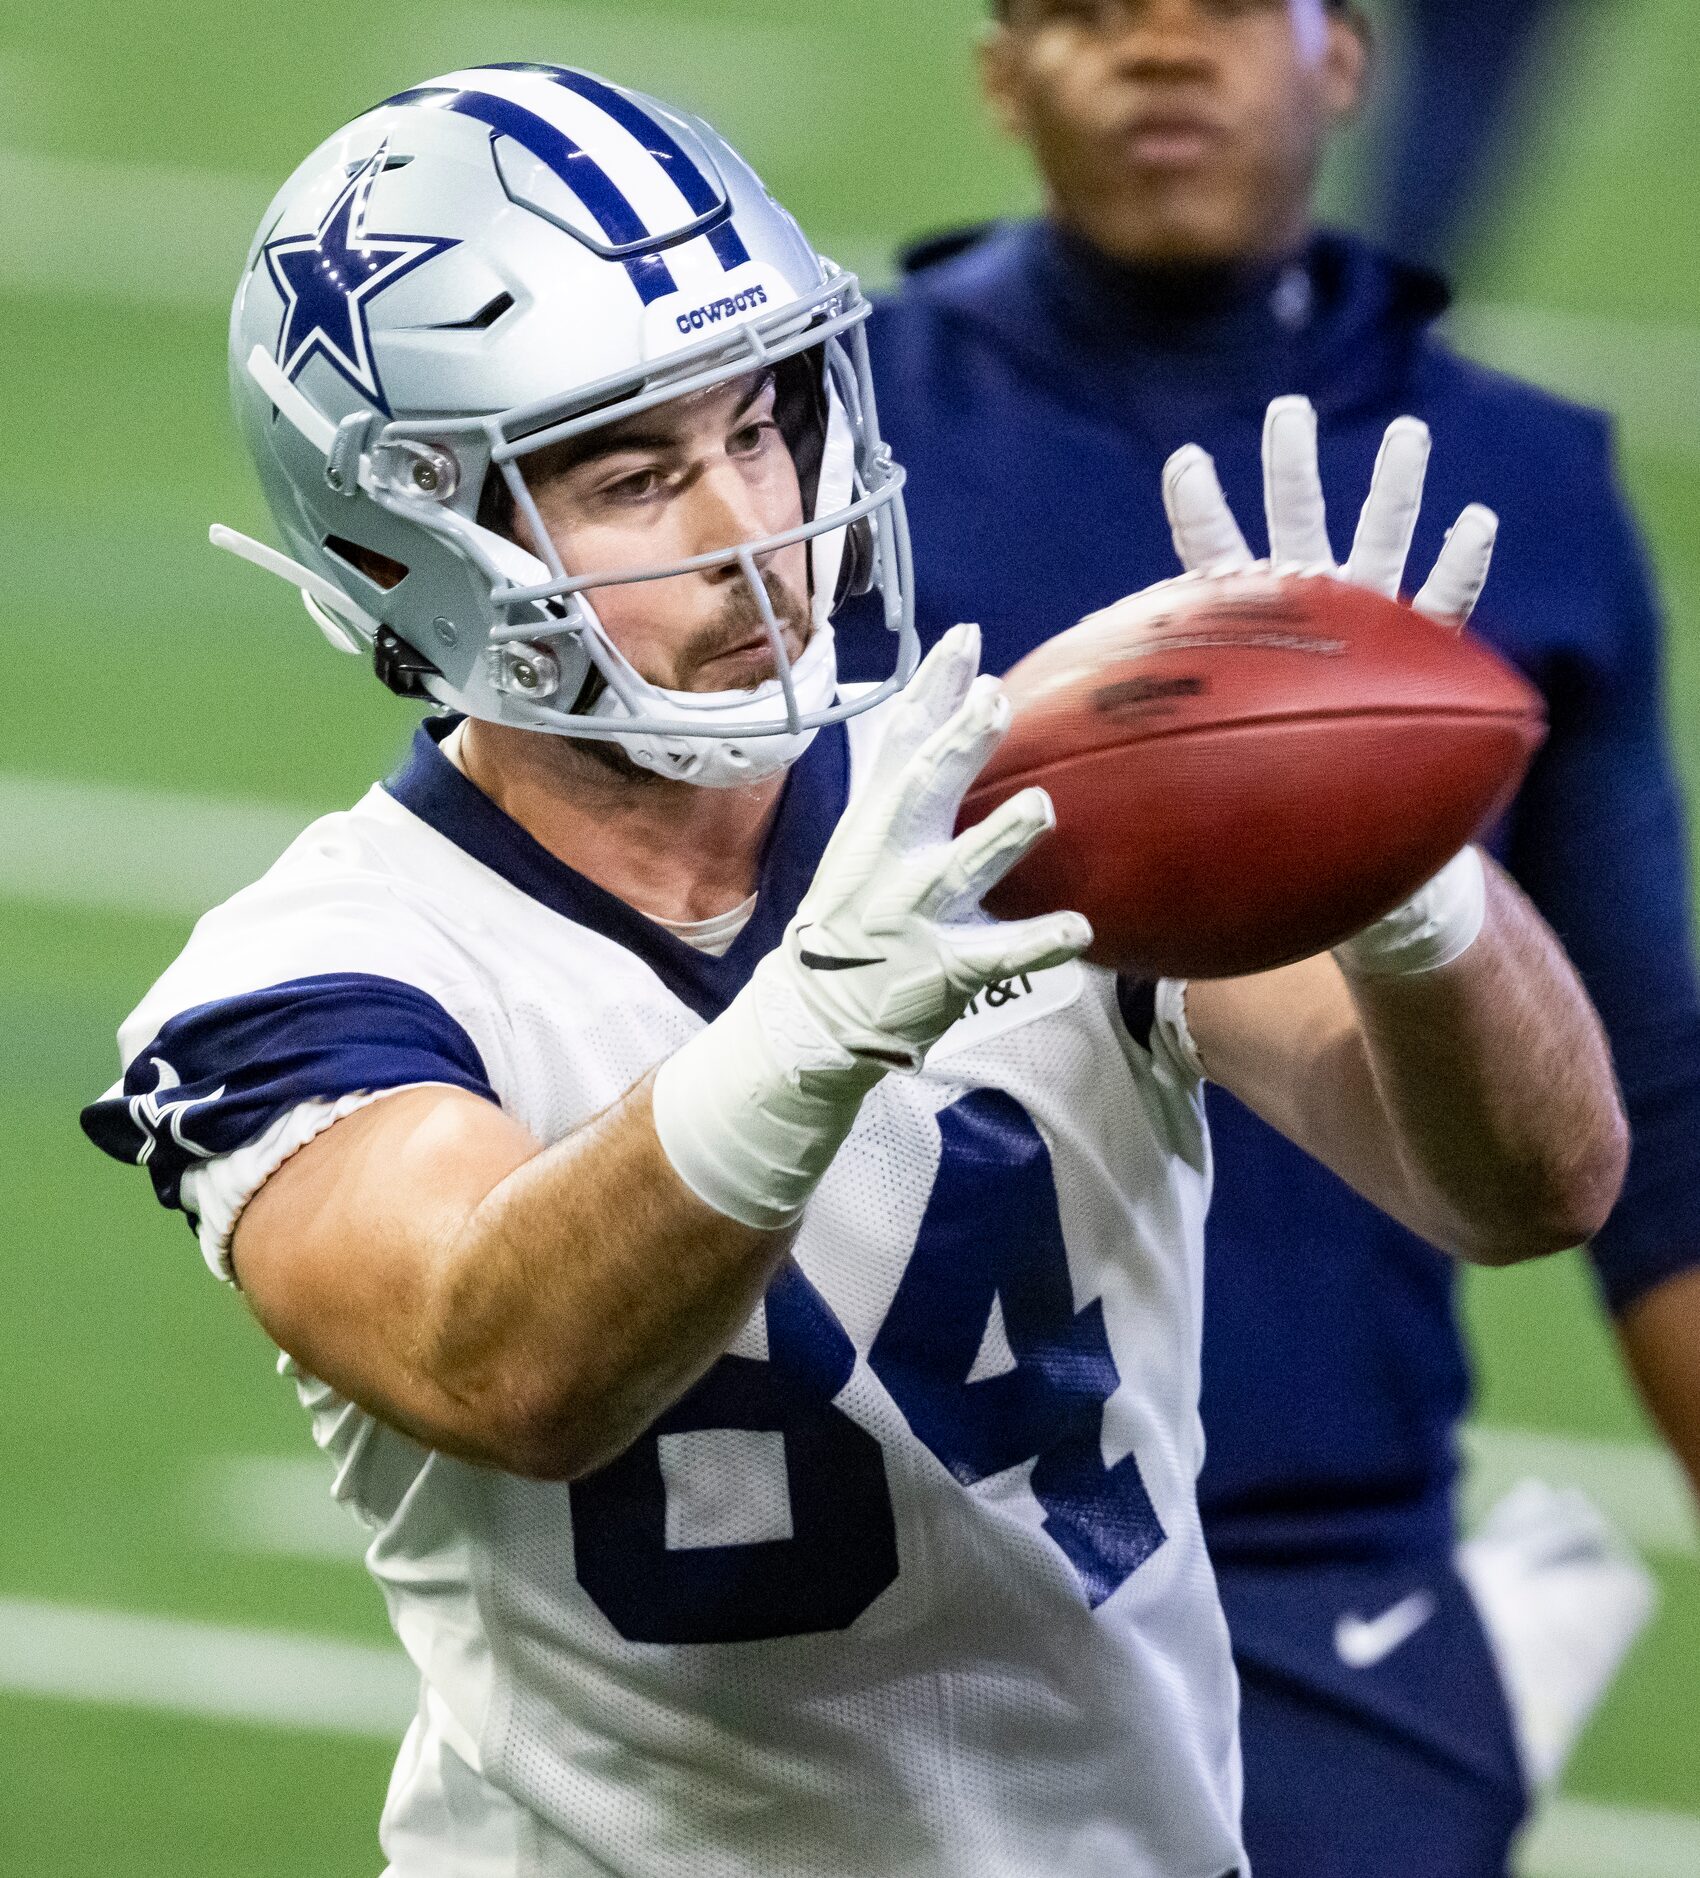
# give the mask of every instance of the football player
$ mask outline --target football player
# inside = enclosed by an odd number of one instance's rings
[[[1214,1878],[1242,1867],[1233,1667],[1195,1510],[1201,1229],[1210,1175],[1200,1082],[1205,1063],[1400,1218],[1466,1257],[1500,1263],[1567,1244],[1603,1218],[1620,1179],[1624,1134],[1599,1028],[1552,936],[1473,849],[1338,954],[1250,985],[1132,986],[1080,961],[1091,934],[1075,913],[996,925],[978,900],[1050,824],[1038,790],[956,834],[957,807],[1009,717],[966,626],[915,665],[900,473],[879,438],[856,283],[818,257],[737,156],[703,124],[570,69],[461,70],[386,100],[311,155],[270,208],[241,279],[230,332],[235,406],[289,552],[220,538],[295,583],[332,642],[370,655],[390,686],[437,705],[398,775],[308,831],[262,880],[210,914],[122,1030],[123,1079],[85,1118],[99,1145],[146,1170],[283,1351],[423,1686],[382,1826],[396,1874],[1063,1874]],[[1347,576],[1395,591],[1415,517],[1421,440],[1392,436]],[[1316,561],[1315,449],[1290,408],[1270,432],[1278,559]],[[838,689],[831,616],[859,588],[883,605],[892,666],[872,688]],[[1479,510],[1463,518],[1417,604],[1460,619],[1484,579],[1493,529]],[[1174,499],[1201,561],[1238,534],[1206,469],[1185,462]]]

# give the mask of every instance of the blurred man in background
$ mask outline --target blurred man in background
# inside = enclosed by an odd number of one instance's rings
[[[1691,959],[1685,832],[1663,732],[1659,614],[1602,417],[1459,360],[1431,330],[1449,297],[1440,278],[1311,223],[1311,194],[1326,139],[1360,106],[1367,36],[1351,6],[1323,0],[1003,0],[983,47],[983,80],[994,111],[1035,156],[1049,204],[1041,221],[958,234],[914,250],[904,288],[876,317],[873,348],[886,432],[910,475],[924,638],[957,619],[979,619],[992,670],[1116,596],[1175,570],[1160,516],[1139,497],[1171,448],[1196,436],[1212,450],[1235,508],[1256,509],[1261,411],[1276,394],[1307,393],[1322,415],[1324,492],[1342,499],[1365,480],[1388,419],[1411,410],[1434,428],[1431,518],[1480,493],[1502,515],[1502,548],[1479,628],[1544,689],[1553,734],[1494,844],[1565,940],[1611,1030],[1636,1139],[1626,1196],[1592,1253],[1633,1370],[1691,1471],[1700,1477],[1700,1006]],[[1581,1506],[1524,1496],[1461,1555],[1453,1515],[1457,1435],[1470,1385],[1446,1262],[1213,1090],[1217,1177],[1207,1268],[1203,1506],[1242,1678],[1248,1845],[1259,1878],[1482,1878],[1501,1873],[1532,1782],[1551,1776],[1647,1611],[1651,1593]],[[850,677],[875,658],[875,632],[841,634]],[[1440,546],[1425,522],[1417,555]]]

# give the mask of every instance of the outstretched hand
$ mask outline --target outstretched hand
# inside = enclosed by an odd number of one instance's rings
[[[962,834],[954,832],[963,797],[1008,729],[1010,706],[997,679],[978,676],[978,628],[959,625],[936,646],[895,705],[872,778],[846,808],[782,942],[759,962],[748,985],[722,1014],[660,1066],[653,1087],[653,1117],[661,1149],[686,1186],[710,1207],[759,1231],[776,1231],[795,1221],[846,1136],[869,1089],[891,1070],[916,1070],[977,993],[1000,980],[1062,964],[1084,953],[1094,936],[1085,918],[1071,911],[1006,923],[990,920],[978,902],[1053,825],[1053,810],[1043,789],[1022,790]]]
[[[1400,417],[1386,431],[1350,553],[1344,565],[1337,564],[1329,537],[1318,463],[1316,412],[1306,397],[1289,395],[1272,402],[1266,415],[1263,448],[1266,517],[1274,572],[1327,575],[1396,599],[1399,595],[1420,510],[1431,446],[1429,428],[1417,418]],[[1163,496],[1177,553],[1189,573],[1220,576],[1258,566],[1224,496],[1211,456],[1191,443],[1173,454],[1163,470]],[[1471,504],[1459,515],[1428,579],[1412,603],[1416,611],[1459,629],[1469,619],[1486,582],[1498,528],[1497,516],[1481,504]]]

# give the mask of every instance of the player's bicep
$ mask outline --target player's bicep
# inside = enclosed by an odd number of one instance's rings
[[[1331,956],[1324,954],[1275,971],[1242,978],[1191,982],[1186,993],[1186,1020],[1203,1067],[1212,1080],[1382,1210],[1423,1236],[1433,1238],[1437,1228],[1414,1196],[1371,1067],[1359,1019],[1345,979]]]
[[[540,1149],[535,1137],[490,1101],[461,1089],[426,1087],[397,1091],[343,1117],[288,1159],[261,1186],[236,1222],[230,1250],[233,1274],[266,1333],[315,1377],[425,1443],[465,1450],[455,1406],[432,1379],[429,1346],[438,1282],[484,1200]]]

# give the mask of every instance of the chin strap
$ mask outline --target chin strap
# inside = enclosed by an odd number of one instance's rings
[[[329,462],[336,446],[338,428],[311,403],[263,347],[255,345],[244,364],[249,376],[291,426]],[[374,482],[369,455],[360,454],[351,465],[357,485],[371,490]]]
[[[751,711],[779,703],[783,695],[779,681],[771,678],[755,689],[717,693],[674,692],[648,684],[616,653],[621,672],[618,688],[613,685],[598,698],[590,714],[617,726],[620,717],[644,708],[704,721],[704,734],[692,737],[617,732],[610,738],[637,764],[669,778],[708,788],[739,787],[780,773],[801,758],[818,733],[813,728],[730,741],[711,735],[715,715]],[[792,670],[793,693],[801,716],[812,716],[830,708],[838,692],[835,641],[831,625],[818,624]]]

